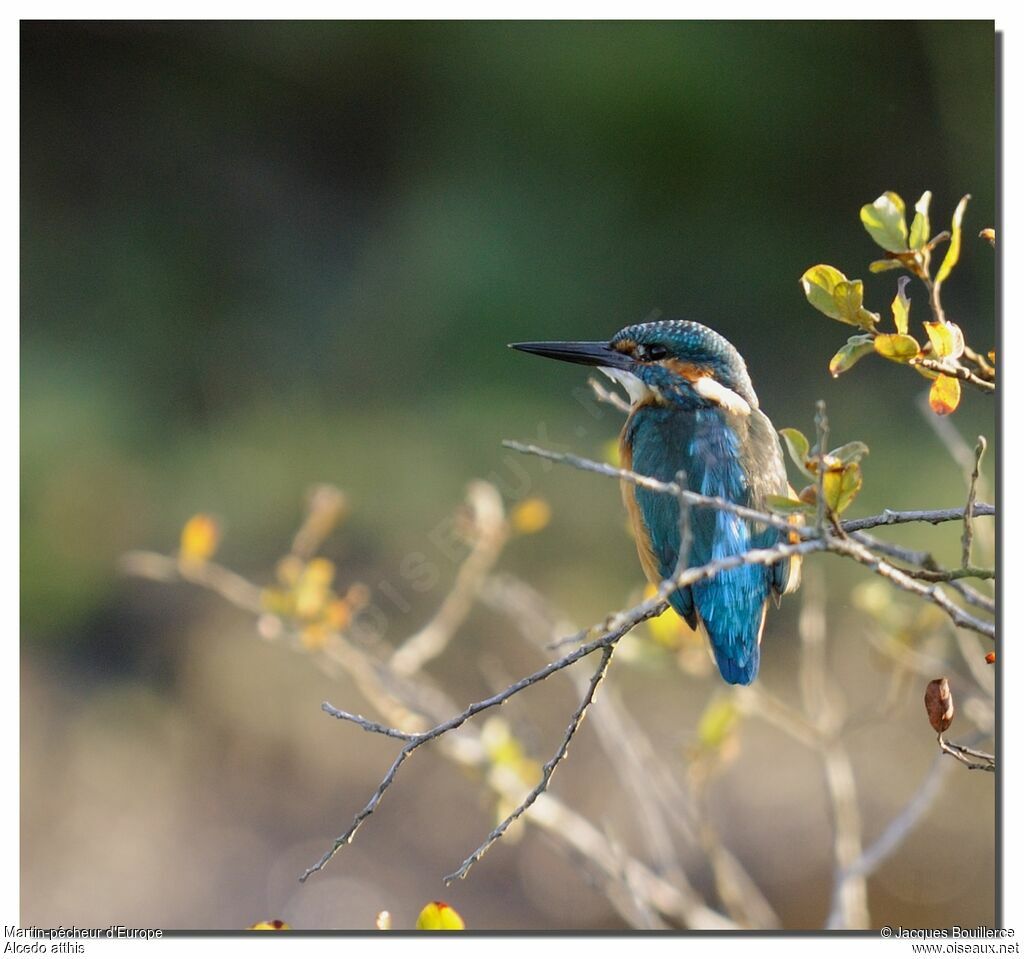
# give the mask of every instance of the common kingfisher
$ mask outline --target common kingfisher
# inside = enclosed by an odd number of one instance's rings
[[[510,343],[513,349],[597,368],[626,389],[632,406],[619,440],[622,467],[662,481],[674,481],[681,470],[691,491],[765,512],[769,495],[791,496],[777,431],[760,408],[742,356],[724,337],[706,326],[690,321],[656,321],[627,326],[608,341]],[[799,557],[794,556],[770,566],[751,565],[720,571],[715,577],[676,590],[667,597],[672,607],[694,629],[703,628],[722,677],[730,684],[750,684],[759,672],[760,644],[769,597],[776,601],[799,586]],[[630,518],[643,572],[656,585],[675,574],[681,539],[678,499],[622,481],[622,496]],[[688,565],[694,567],[753,549],[774,547],[786,533],[725,511],[691,507]]]

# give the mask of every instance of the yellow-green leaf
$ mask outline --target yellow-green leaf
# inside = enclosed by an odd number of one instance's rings
[[[851,463],[841,468],[830,469],[825,472],[823,481],[825,501],[828,507],[838,515],[842,514],[855,498],[862,485],[862,477],[860,468],[857,463]]]
[[[697,733],[701,745],[709,749],[716,749],[720,747],[735,729],[739,719],[739,714],[732,698],[719,698],[712,701],[705,709],[698,723]]]
[[[870,272],[874,273],[878,273],[891,270],[898,269],[904,265],[899,259],[895,258],[872,261],[869,265]]]
[[[857,363],[865,355],[874,352],[873,337],[868,335],[858,335],[850,338],[844,346],[834,355],[829,364],[829,371],[833,377],[837,377]]]
[[[806,510],[806,504],[796,499],[792,499],[788,497],[773,495],[766,496],[766,504],[771,511],[783,513],[800,513]]]
[[[192,566],[202,565],[211,558],[217,550],[221,537],[221,527],[216,518],[208,514],[196,514],[187,521],[182,530],[180,540],[179,560],[183,565]]]
[[[510,518],[512,528],[521,535],[531,535],[544,529],[551,520],[551,508],[547,501],[539,497],[532,497],[518,503],[512,511]]]
[[[955,324],[949,322],[935,321],[927,321],[923,324],[927,332],[934,356],[938,358],[957,358],[964,352],[964,340],[962,332]]]
[[[778,431],[785,442],[790,456],[797,467],[806,475],[813,478],[814,473],[809,470],[807,464],[809,449],[809,443],[806,437],[798,430],[794,428],[785,428]]]
[[[892,302],[891,306],[896,329],[899,334],[908,334],[910,301],[905,294],[905,289],[910,281],[909,277],[904,276],[899,279],[897,295]]]
[[[905,204],[901,197],[893,191],[887,191],[872,203],[864,205],[860,212],[861,219],[868,233],[877,244],[889,252],[908,252],[908,232],[905,217]]]
[[[847,280],[844,274],[835,268],[826,264],[819,264],[810,268],[801,276],[800,281],[808,301],[813,307],[831,318],[838,318],[839,314],[833,296],[837,284]]]
[[[907,362],[920,353],[920,346],[914,337],[902,334],[880,334],[874,338],[874,348],[876,352],[888,359],[898,362]]]
[[[944,258],[935,280],[935,286],[939,287],[949,275],[958,261],[961,247],[962,223],[967,204],[970,199],[970,195],[965,195],[958,204],[954,213],[952,221],[951,239]]]
[[[860,441],[851,441],[831,451],[828,455],[834,458],[844,465],[859,462],[861,458],[869,453],[869,449],[867,445]]]
[[[932,195],[931,191],[925,191],[915,205],[915,216],[912,222],[909,235],[909,245],[912,250],[922,250],[930,238],[930,227],[928,211]]]
[[[929,403],[933,411],[939,415],[947,415],[955,411],[960,402],[961,392],[960,382],[957,378],[941,374],[934,381],[929,393]]]
[[[836,318],[842,322],[857,326],[861,325],[860,314],[864,312],[863,307],[863,281],[859,280],[837,282],[832,294],[836,310]]]
[[[419,930],[462,930],[466,928],[462,917],[448,904],[440,901],[436,901],[427,904],[421,911],[417,919],[415,928]]]

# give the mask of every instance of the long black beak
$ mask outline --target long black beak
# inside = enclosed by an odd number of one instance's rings
[[[578,341],[556,342],[529,342],[508,344],[511,348],[525,352],[569,362],[585,365],[618,369],[627,369],[633,364],[630,357],[613,349],[604,341]]]

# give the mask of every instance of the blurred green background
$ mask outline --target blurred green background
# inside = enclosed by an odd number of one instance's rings
[[[826,398],[836,443],[859,438],[872,447],[856,512],[959,504],[963,479],[917,407],[924,379],[871,358],[835,382],[826,363],[850,331],[809,308],[796,279],[821,261],[866,279],[868,307],[887,316],[896,274],[868,275],[878,251],[858,222],[858,207],[890,188],[910,202],[931,188],[933,230],[944,228],[960,195],[970,191],[963,258],[945,290],[946,309],[981,351],[994,345],[994,254],[976,235],[995,220],[994,27],[979,23],[24,23],[22,27],[22,922],[238,927],[273,913],[301,925],[363,926],[383,907],[407,924],[490,823],[472,784],[426,767],[390,795],[395,836],[374,822],[321,882],[298,889],[293,878],[364,800],[391,754],[322,720],[318,702],[346,695],[289,654],[256,644],[251,621],[192,590],[119,578],[117,556],[136,546],[171,551],[187,516],[209,510],[226,523],[222,560],[263,583],[287,545],[311,482],[335,482],[351,496],[352,516],[328,546],[342,582],[387,580],[458,504],[472,476],[548,499],[555,518],[543,534],[513,542],[504,561],[584,624],[627,602],[641,579],[613,482],[524,460],[500,449],[503,437],[547,442],[600,458],[619,421],[612,410],[596,421],[574,397],[585,374],[508,351],[511,340],[602,337],[651,316],[697,319],[724,333],[745,356],[762,405],[777,425],[812,430],[813,401]],[[992,920],[992,785],[963,773],[917,840],[872,882],[877,919],[924,925]],[[615,913],[545,846],[528,838],[513,851],[499,849],[458,892],[470,925],[485,927],[617,926]],[[802,833],[760,837],[740,812],[736,848],[789,926],[818,926],[827,905],[828,847],[816,849],[797,876],[772,860]],[[877,739],[863,743],[868,833],[899,805],[885,790],[894,767],[915,781],[935,748],[915,689],[879,760]],[[628,676],[622,682],[686,734],[712,687],[669,669]],[[478,616],[449,661],[457,696],[478,694],[473,642],[501,652],[504,628]],[[793,655],[796,603],[769,619],[763,680],[784,695]],[[434,612],[447,581],[390,614],[388,641],[396,642]],[[995,435],[992,399],[969,392],[952,422],[964,436]],[[787,748],[759,774],[796,783],[799,760],[821,817],[819,773]],[[860,572],[823,560],[835,617],[852,616],[845,598]],[[585,748],[562,786],[601,818]],[[956,557],[959,530],[908,530],[900,539]],[[416,817],[468,807],[472,824],[452,818],[425,841]],[[940,889],[926,878],[958,860],[962,872]],[[912,324],[924,318],[924,290],[912,289]],[[555,736],[567,712],[563,701],[546,712]],[[798,818],[806,791],[777,797]],[[850,670],[880,670],[844,647]],[[951,851],[937,866],[936,835]]]

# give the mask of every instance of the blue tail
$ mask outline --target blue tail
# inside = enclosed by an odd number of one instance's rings
[[[713,654],[723,679],[730,684],[748,685],[756,678],[760,663],[760,641],[767,599],[763,571],[756,566],[721,572],[714,581],[693,585],[695,605],[708,636]]]

